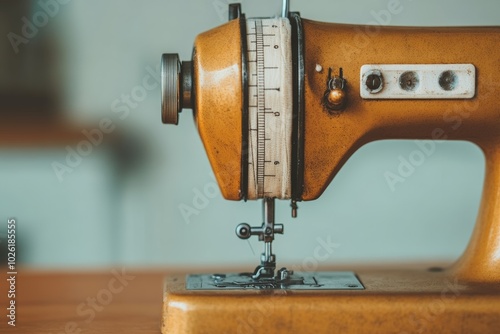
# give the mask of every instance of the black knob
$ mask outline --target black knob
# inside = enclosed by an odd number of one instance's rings
[[[413,91],[417,89],[418,88],[420,79],[417,73],[413,71],[406,71],[400,76],[399,80],[399,84],[402,89],[408,91]]]
[[[192,61],[180,62],[178,54],[163,54],[161,64],[161,96],[162,122],[166,124],[178,124],[178,113],[182,111],[183,108],[192,108],[193,103],[192,102],[193,97],[192,90]]]
[[[384,81],[382,74],[379,70],[372,70],[365,74],[364,79],[364,83],[365,87],[371,94],[375,94],[379,92],[383,89]]]
[[[447,91],[451,91],[455,89],[458,81],[458,78],[456,74],[452,71],[449,70],[442,73],[441,74],[439,78],[439,84],[443,90]]]

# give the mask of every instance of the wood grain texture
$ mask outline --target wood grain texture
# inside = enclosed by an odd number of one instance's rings
[[[109,284],[116,276],[115,272],[121,272],[121,269],[89,272],[39,272],[21,268],[18,272],[16,286],[16,300],[17,312],[16,327],[7,326],[6,309],[8,300],[6,286],[4,282],[0,286],[0,333],[14,333],[19,334],[38,333],[42,334],[93,333],[135,333],[156,334],[160,333],[160,326],[162,283],[165,274],[158,271],[154,272],[126,271],[128,277],[134,276],[125,287],[115,280],[110,292]],[[96,309],[92,320],[90,310],[94,308],[87,306],[89,299],[96,299]],[[2,267],[2,272],[0,276],[2,282],[6,281],[5,271]],[[111,299],[105,299],[111,294]],[[99,299],[105,303],[100,304]]]
[[[457,279],[447,271],[439,272],[432,272],[425,270],[407,270],[367,271],[359,270],[358,274],[366,289],[362,291],[262,291],[185,291],[183,277],[171,277],[166,280],[165,286],[162,327],[163,334],[192,333],[338,333],[344,334],[379,333],[482,333],[497,333],[500,328],[500,286],[496,284],[471,284]]]
[[[500,286],[496,284],[474,284],[452,278],[449,272],[431,272],[419,269],[402,270],[359,270],[358,275],[367,289],[363,291],[297,292],[288,293],[268,291],[225,291],[219,292],[195,291],[184,291],[184,274],[169,276],[163,309],[164,333],[398,333],[496,333],[500,325]],[[7,326],[4,313],[0,325],[0,333],[38,333],[42,334],[79,333],[159,333],[162,316],[162,287],[165,273],[160,271],[126,271],[126,276],[133,277],[121,292],[112,294],[112,300],[95,313],[95,317],[89,322],[88,313],[82,314],[80,307],[87,304],[89,299],[102,297],[116,274],[111,270],[95,272],[38,272],[20,268],[18,276],[16,301],[17,311],[16,328]],[[7,301],[6,287],[3,283],[0,288],[0,309],[5,310]],[[0,279],[5,282],[5,269]]]

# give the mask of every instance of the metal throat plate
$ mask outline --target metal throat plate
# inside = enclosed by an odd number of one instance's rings
[[[335,272],[296,272],[285,280],[278,280],[274,278],[256,280],[252,278],[252,273],[246,273],[209,274],[189,275],[186,278],[186,290],[260,290],[264,289],[281,290],[364,290],[364,287],[357,277],[354,272],[346,271],[337,271]]]

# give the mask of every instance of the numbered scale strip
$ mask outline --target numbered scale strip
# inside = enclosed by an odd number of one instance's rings
[[[292,105],[292,67],[291,44],[291,27],[287,18],[275,18],[271,19],[247,19],[247,42],[249,111],[248,199],[269,198],[289,199],[291,195],[291,167]]]

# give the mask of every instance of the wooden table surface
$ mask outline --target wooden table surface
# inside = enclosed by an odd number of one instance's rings
[[[24,268],[18,268],[15,285],[16,327],[8,326],[7,308],[10,301],[8,293],[7,269],[0,267],[0,333],[44,334],[107,333],[121,333],[160,334],[160,325],[164,279],[167,275],[167,270],[127,269],[122,268],[80,271],[42,271]],[[422,303],[427,307],[429,297],[432,301],[440,300],[445,289],[433,288],[431,284],[425,284],[424,279],[441,273],[426,270],[414,272],[419,274],[412,274],[413,271],[395,271],[400,276],[405,273],[407,279],[397,279],[388,284],[386,271],[375,271],[366,269],[357,271],[371,290],[370,295],[377,295],[377,289],[386,291],[384,297],[399,295],[403,298],[411,298],[417,291],[437,290],[433,293],[423,293]],[[459,293],[450,305],[450,310],[475,304],[478,311],[469,315],[487,314],[495,314],[490,320],[498,328],[500,309],[500,286],[462,285],[456,288]],[[197,267],[197,271],[168,269],[168,275],[182,275],[186,272],[214,272]],[[443,312],[430,323],[444,322],[443,326],[448,326]],[[481,301],[494,305],[491,309],[481,311]],[[500,333],[495,329],[479,333]],[[447,284],[445,280],[433,279],[440,284]],[[429,310],[425,307],[421,307],[422,313]],[[224,270],[230,272],[237,272],[240,270]]]
[[[0,288],[0,333],[70,334],[75,333],[133,333],[156,334],[160,333],[160,324],[162,300],[162,282],[167,273],[158,271],[114,269],[95,271],[62,272],[58,271],[45,272],[25,269],[18,269],[16,280],[16,327],[8,326],[7,308],[9,304],[6,269],[2,268]]]

